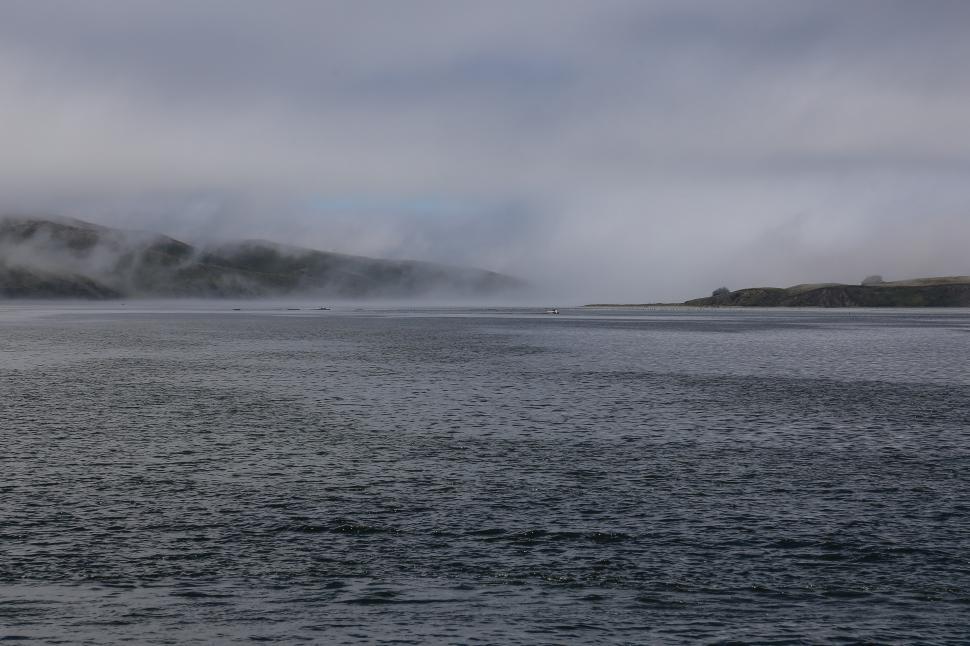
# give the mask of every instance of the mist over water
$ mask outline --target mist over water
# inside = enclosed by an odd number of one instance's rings
[[[59,213],[109,225],[167,233],[193,243],[249,237],[361,255],[446,262],[513,274],[573,302],[680,302],[716,288],[857,281],[875,272],[889,279],[966,274],[970,197],[966,184],[970,48],[963,29],[969,10],[963,2],[829,1],[634,2],[629,0],[492,2],[473,9],[438,0],[420,0],[391,11],[383,2],[355,2],[353,7],[289,0],[268,7],[258,1],[99,2],[96,9],[65,0],[6,2],[0,14],[0,212]]]
[[[489,0],[353,0],[2,0],[0,18],[0,639],[29,643],[564,643],[965,644],[970,633],[970,309],[923,307],[970,304],[970,37],[970,4],[962,0]],[[912,310],[569,309],[585,303],[673,303],[706,296],[726,286],[718,303],[913,306]],[[808,291],[738,290],[808,284],[851,283]],[[960,280],[891,284],[904,279],[957,276]],[[887,284],[857,286],[875,274]]]
[[[0,608],[5,636],[47,642],[202,643],[248,641],[359,643],[571,642],[596,643],[672,642],[961,643],[970,628],[964,610],[970,597],[967,430],[970,426],[970,315],[966,310],[928,311],[709,310],[571,311],[552,317],[533,309],[380,309],[291,310],[254,304],[168,303],[0,308],[3,480],[0,484]]]

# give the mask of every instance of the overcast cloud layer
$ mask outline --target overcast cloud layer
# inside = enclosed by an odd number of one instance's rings
[[[154,229],[188,237],[262,237],[324,249],[470,264],[521,275],[573,302],[683,300],[727,283],[730,288],[823,281],[856,282],[871,272],[890,278],[970,273],[970,3],[960,0],[631,2],[604,0],[374,1],[116,0],[0,0],[0,206],[6,211],[52,211],[125,227]]]

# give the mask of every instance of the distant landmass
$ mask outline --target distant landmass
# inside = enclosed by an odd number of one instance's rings
[[[644,304],[635,306],[664,305],[676,305],[702,307],[820,307],[833,308],[864,307],[970,307],[970,275],[925,278],[888,282],[867,280],[857,285],[832,283],[802,284],[786,288],[758,287],[732,291],[722,288],[708,297],[698,298],[675,304]],[[611,306],[606,304],[595,304],[588,307],[598,307]]]
[[[101,299],[132,297],[268,297],[301,293],[338,298],[403,298],[436,295],[453,296],[480,296],[523,288],[523,281],[496,272],[417,261],[379,259],[294,247],[261,240],[252,240],[197,246],[160,234],[121,230],[70,218],[9,216],[0,218],[0,298],[68,298]]]
[[[970,307],[970,276],[952,276],[854,285],[844,284],[806,284],[785,288],[748,288],[686,301],[685,305],[698,306],[809,307]]]

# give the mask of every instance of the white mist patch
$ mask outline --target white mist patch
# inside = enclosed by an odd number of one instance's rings
[[[522,282],[498,273],[464,267],[405,260],[388,260],[319,251],[262,241],[248,241],[196,247],[166,236],[122,231],[68,219],[9,218],[0,225],[0,259],[3,269],[0,279],[1,293],[14,296],[76,296],[263,297],[299,293],[348,298],[405,298],[441,296],[472,297],[522,288]]]

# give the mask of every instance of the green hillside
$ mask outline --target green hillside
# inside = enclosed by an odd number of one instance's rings
[[[106,298],[129,297],[259,297],[301,293],[342,298],[386,297],[404,298],[435,294],[473,296],[522,288],[522,281],[495,272],[414,261],[377,259],[286,246],[264,241],[246,241],[199,247],[163,235],[114,229],[78,220],[58,218],[8,217],[0,220],[0,296],[10,298]]]
[[[749,288],[687,301],[684,305],[695,306],[776,307],[970,307],[970,276],[952,276],[858,285],[833,284],[799,285],[787,288],[773,288],[769,287]]]

